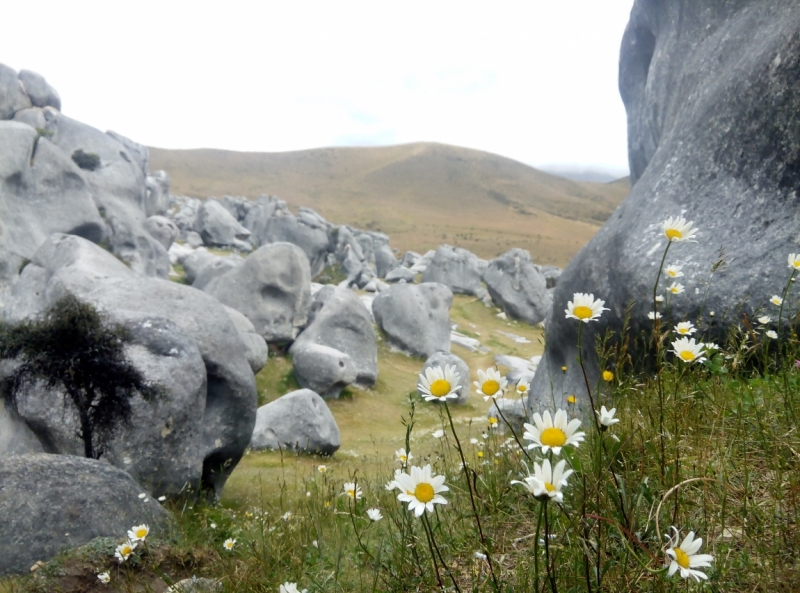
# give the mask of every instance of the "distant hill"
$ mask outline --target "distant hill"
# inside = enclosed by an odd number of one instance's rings
[[[295,209],[300,206],[309,206],[331,221],[388,233],[393,247],[424,252],[443,243],[461,246],[489,259],[515,246],[529,250],[535,262],[563,265],[583,246],[629,192],[626,183],[605,184],[573,181],[538,170],[513,160],[481,151],[434,143],[418,143],[385,147],[339,147],[277,153],[247,153],[210,149],[176,150],[150,148],[150,170],[165,169],[172,177],[172,193],[200,197],[229,195],[253,198],[263,194],[277,195]]]
[[[576,168],[567,166],[545,166],[540,169],[551,174],[575,181],[585,181],[599,183],[611,183],[619,180],[621,176],[605,170]]]

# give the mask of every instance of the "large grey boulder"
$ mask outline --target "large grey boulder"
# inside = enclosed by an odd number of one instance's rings
[[[373,311],[377,324],[384,333],[390,346],[412,356],[427,358],[438,351],[450,352],[450,329],[449,310],[452,303],[452,292],[446,286],[436,283],[423,283],[418,285],[406,284],[395,284],[379,294],[373,301]]]
[[[146,196],[144,206],[145,213],[148,217],[156,215],[166,215],[169,205],[169,199],[170,177],[165,171],[160,170],[147,174],[145,182],[146,184]]]
[[[529,251],[515,248],[491,261],[483,277],[493,302],[504,310],[509,317],[531,324],[536,324],[545,319],[552,307],[552,301],[547,289],[547,282],[531,260]]]
[[[448,245],[441,245],[422,274],[422,282],[437,282],[446,286],[456,294],[469,294],[483,299],[486,295],[486,290],[481,283],[484,263],[476,255],[460,247],[452,247]]]
[[[377,278],[385,278],[389,272],[395,269],[398,265],[398,261],[388,243],[379,243],[374,240],[375,244],[374,249],[374,254]]]
[[[204,244],[211,246],[232,246],[240,247],[250,235],[250,231],[241,225],[230,213],[226,208],[213,198],[209,198],[199,207],[195,224],[195,229],[203,239]]]
[[[0,457],[0,575],[26,574],[36,562],[49,560],[65,549],[83,545],[98,537],[109,537],[124,542],[127,532],[135,525],[146,524],[150,527],[152,536],[166,536],[170,525],[170,516],[159,503],[149,498],[138,498],[143,490],[128,473],[105,462],[64,455],[31,454],[11,457]]]
[[[292,361],[296,379],[301,387],[310,389],[326,399],[331,398],[338,398],[341,390],[354,382],[358,375],[356,366],[350,356],[334,348],[312,343],[306,343],[292,349]]]
[[[164,280],[139,276],[115,257],[94,244],[78,237],[56,234],[45,241],[22,272],[7,301],[3,318],[12,325],[40,314],[67,292],[100,308],[113,322],[125,324],[132,333],[125,350],[134,365],[163,388],[166,395],[153,406],[137,397],[133,402],[134,416],[130,427],[119,430],[104,458],[132,474],[151,494],[176,494],[185,485],[206,488],[218,494],[247,446],[255,419],[257,395],[247,350],[228,314],[214,298],[196,289]],[[49,452],[72,453],[78,445],[71,426],[75,419],[55,405],[60,396],[37,384],[20,405],[20,415]]]
[[[61,100],[59,95],[55,89],[46,81],[44,77],[34,72],[22,69],[18,74],[18,78],[22,82],[25,93],[28,95],[33,106],[41,108],[48,107],[52,107],[60,111],[61,109]]]
[[[164,216],[154,215],[146,219],[144,226],[145,230],[168,250],[172,244],[178,237],[180,233],[174,222]]]
[[[402,266],[398,266],[386,274],[384,278],[386,281],[391,283],[398,282],[405,282],[410,283],[414,281],[416,274],[408,268]]]
[[[30,260],[41,243],[53,232],[63,232],[81,236],[98,243],[104,238],[106,226],[93,201],[91,189],[81,169],[47,138],[37,138],[37,132],[26,124],[9,121],[0,121],[0,295],[10,286],[25,261]]]
[[[193,284],[204,267],[223,258],[211,253],[206,249],[201,247],[191,252],[184,257],[182,264],[186,274],[186,280],[189,284]]]
[[[222,276],[240,267],[245,260],[236,254],[232,254],[227,257],[212,255],[212,259],[205,259],[202,266],[195,273],[192,282],[193,287],[203,290],[217,278]]]
[[[0,398],[0,458],[27,453],[35,453],[44,451],[42,446],[36,436],[25,423],[24,421],[13,408],[6,408]],[[0,375],[4,372],[0,367]]]
[[[17,72],[13,69],[3,64],[0,64],[0,120],[5,120],[13,118],[16,112],[31,107],[32,103],[25,91],[24,86],[18,77]]]
[[[594,349],[596,336],[609,330],[620,332],[630,302],[630,336],[650,335],[652,324],[647,318],[658,266],[667,243],[660,226],[668,217],[683,216],[700,230],[696,243],[672,243],[665,264],[682,264],[686,291],[671,300],[670,313],[673,320],[689,319],[701,329],[695,337],[724,344],[728,329],[746,316],[752,320],[785,285],[788,277],[787,254],[798,251],[800,169],[797,156],[800,152],[800,95],[796,92],[800,58],[800,4],[783,0],[677,0],[658,2],[636,0],[621,46],[619,88],[628,116],[628,151],[633,186],[630,194],[601,229],[566,267],[555,290],[553,316],[547,321],[547,349],[531,389],[531,405],[550,400],[551,389],[558,406],[563,394],[585,394],[580,369],[575,365],[578,323],[562,313],[575,292],[592,293],[611,309],[583,328],[584,359],[592,385],[600,373]],[[720,248],[731,267],[718,269],[710,283],[710,267],[720,259]],[[627,350],[635,362],[648,365],[648,353],[638,348]],[[560,371],[563,364],[570,369],[565,376]],[[658,292],[664,292],[664,278]]]
[[[144,229],[147,194],[142,158],[146,148],[118,134],[112,135],[67,117],[54,110],[44,110],[47,117],[46,131],[50,140],[70,157],[79,150],[99,156],[100,164],[95,170],[82,169],[82,173],[88,184],[91,195],[106,224],[106,235],[111,251],[142,275],[167,278],[170,266],[166,249]]]
[[[458,384],[460,388],[458,392],[458,397],[454,400],[450,400],[460,404],[468,403],[471,390],[470,371],[469,367],[464,360],[452,353],[439,351],[433,354],[428,358],[423,366],[422,373],[424,373],[428,368],[439,367],[444,370],[446,366],[453,366],[458,374]]]
[[[251,242],[257,247],[272,243],[281,242],[291,243],[301,248],[308,258],[312,276],[317,276],[324,268],[329,244],[328,223],[311,209],[303,209],[297,218],[290,212],[285,202],[271,196],[262,196],[249,208],[244,219],[244,226],[252,232]]]
[[[268,342],[285,343],[293,341],[306,324],[311,301],[310,290],[311,277],[308,260],[303,251],[295,245],[287,243],[275,243],[261,247],[247,256],[242,264],[227,273],[216,277],[203,289],[222,303],[242,312],[253,324],[259,334]]]
[[[340,447],[341,441],[339,429],[334,418],[323,399],[316,393],[308,389],[301,389],[285,395],[270,403],[259,408],[250,446],[254,449],[286,449],[330,456]]]
[[[290,351],[309,345],[327,346],[348,355],[356,368],[356,376],[352,383],[361,388],[374,386],[378,376],[377,343],[372,317],[359,297],[349,289],[327,285],[321,288],[314,296],[309,315],[308,325],[298,336]]]
[[[247,348],[247,359],[254,374],[256,374],[266,365],[268,358],[268,346],[265,340],[256,331],[252,323],[240,312],[230,307],[223,305],[223,307],[239,333],[240,338]]]

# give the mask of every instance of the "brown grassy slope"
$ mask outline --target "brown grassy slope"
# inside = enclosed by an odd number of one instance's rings
[[[529,250],[535,262],[564,265],[589,239],[628,193],[626,183],[603,184],[571,181],[494,154],[436,143],[418,143],[385,147],[338,147],[279,153],[245,153],[208,149],[184,150],[150,149],[150,169],[165,169],[172,177],[172,193],[199,197],[229,195],[256,197],[263,194],[277,195],[295,209],[300,206],[309,206],[331,221],[389,233],[393,247],[423,252],[444,243],[461,246],[489,259],[515,246]]]

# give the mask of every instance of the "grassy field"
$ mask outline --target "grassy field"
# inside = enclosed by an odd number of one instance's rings
[[[150,169],[165,169],[172,178],[172,193],[199,197],[231,195],[255,198],[263,194],[277,195],[295,210],[301,206],[311,207],[332,222],[388,233],[394,248],[424,252],[445,243],[464,247],[484,258],[493,258],[513,247],[528,249],[537,263],[563,266],[594,234],[629,192],[627,180],[606,184],[571,181],[494,154],[442,144],[418,143],[386,147],[328,148],[282,153],[245,153],[207,149],[189,150],[167,150],[150,147]]]

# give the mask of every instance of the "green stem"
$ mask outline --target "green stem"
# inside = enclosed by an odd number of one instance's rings
[[[430,535],[430,541],[439,557],[440,563],[445,569],[453,584],[457,592],[462,593],[457,582],[445,561],[438,546],[435,541],[435,538],[432,527],[426,515],[423,514],[422,518],[427,530]]]
[[[665,455],[664,420],[664,400],[663,385],[660,372],[661,368],[660,343],[660,324],[657,314],[657,288],[666,258],[668,252],[671,245],[671,241],[668,242],[664,252],[653,288],[653,309],[655,360],[657,385],[659,397],[659,424],[660,446],[660,468],[662,485],[665,481],[665,467],[666,459]]]
[[[540,504],[540,508],[537,523],[534,544],[534,579],[536,586],[536,593],[539,593],[539,563],[538,548],[542,518],[545,506],[544,504]]]
[[[546,566],[548,578],[550,584],[552,593],[557,593],[557,587],[553,568],[551,566],[549,550],[549,535],[548,510],[546,507],[547,503],[546,501],[542,503],[544,507],[545,539],[544,537],[545,545]]]

